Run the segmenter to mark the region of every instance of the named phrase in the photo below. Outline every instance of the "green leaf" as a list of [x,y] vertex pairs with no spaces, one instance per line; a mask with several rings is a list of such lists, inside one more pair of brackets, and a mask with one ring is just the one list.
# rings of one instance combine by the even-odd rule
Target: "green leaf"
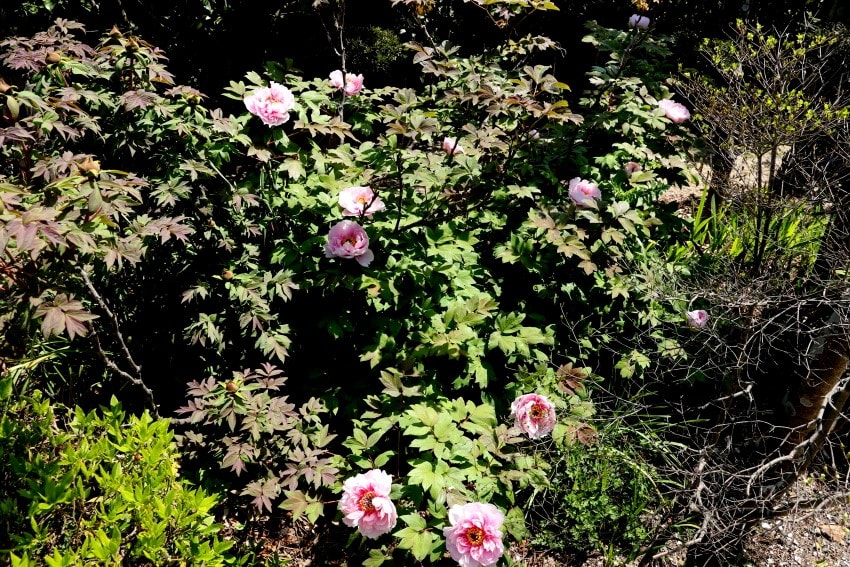
[[405,527],[394,534],[399,540],[399,548],[410,550],[415,559],[422,561],[430,554],[434,544],[435,537],[433,533],[429,531],[418,531],[408,527]]
[[369,552],[369,557],[363,561],[363,567],[378,567],[390,559],[383,550],[373,549]]
[[409,527],[414,530],[419,531],[426,529],[427,525],[425,519],[421,515],[417,514],[408,514],[400,517],[401,520]]
[[11,396],[13,385],[13,381],[11,376],[4,378],[0,378],[0,400],[8,400]]
[[519,507],[514,507],[509,510],[505,516],[505,522],[504,527],[517,541],[521,541],[527,534],[527,530],[525,524],[525,520],[523,512]]

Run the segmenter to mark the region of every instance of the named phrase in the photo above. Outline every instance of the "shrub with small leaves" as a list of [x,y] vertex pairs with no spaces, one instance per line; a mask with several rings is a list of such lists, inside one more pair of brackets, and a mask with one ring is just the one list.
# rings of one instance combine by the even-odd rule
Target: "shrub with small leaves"
[[212,512],[218,499],[180,480],[177,450],[167,420],[155,420],[146,413],[138,417],[126,415],[116,400],[108,407],[88,413],[80,409],[68,412],[44,399],[37,390],[32,396],[12,400],[12,377],[0,379],[0,503],[0,545],[12,565],[68,565],[95,562],[101,564],[120,562],[163,564],[182,562],[211,566],[245,564],[228,552],[234,542],[221,539]]

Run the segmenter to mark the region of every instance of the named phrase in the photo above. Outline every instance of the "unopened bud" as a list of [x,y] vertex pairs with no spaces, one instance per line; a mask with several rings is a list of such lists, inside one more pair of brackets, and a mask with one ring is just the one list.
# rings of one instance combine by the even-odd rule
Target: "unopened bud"
[[57,52],[51,51],[46,55],[45,60],[48,64],[55,64],[61,62],[61,55]]
[[80,171],[88,176],[96,178],[99,177],[101,169],[99,161],[93,160],[91,156],[89,156],[82,162],[77,164]]
[[10,84],[6,83],[4,79],[0,78],[0,94],[3,94],[10,90],[12,87]]
[[120,37],[123,35],[119,28],[118,29],[117,25],[113,25],[112,29],[110,30],[109,35],[113,37]]

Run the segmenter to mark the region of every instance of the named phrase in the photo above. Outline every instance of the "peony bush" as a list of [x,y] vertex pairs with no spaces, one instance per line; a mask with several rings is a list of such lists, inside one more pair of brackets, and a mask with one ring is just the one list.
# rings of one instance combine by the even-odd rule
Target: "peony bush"
[[[335,70],[328,79],[301,77],[276,64],[229,85],[225,110],[207,108],[203,94],[174,84],[155,48],[119,31],[104,37],[97,53],[77,41],[69,24],[60,22],[44,41],[61,43],[67,58],[51,64],[28,42],[5,43],[4,64],[23,60],[6,103],[3,155],[19,165],[2,170],[3,243],[14,268],[3,272],[15,294],[15,316],[3,320],[4,327],[29,338],[32,353],[48,338],[82,352],[81,382],[134,388],[153,411],[175,411],[186,477],[224,487],[229,506],[250,524],[281,508],[295,520],[340,522],[368,539],[369,566],[396,559],[434,562],[447,554],[461,565],[496,565],[510,544],[528,537],[527,519],[561,455],[595,443],[590,385],[597,380],[636,377],[650,359],[611,337],[681,323],[682,306],[639,294],[649,272],[668,264],[663,245],[680,239],[679,219],[653,202],[684,165],[668,134],[682,120],[657,112],[670,93],[660,82],[628,76],[625,53],[636,66],[664,51],[663,42],[624,30],[590,29],[620,60],[589,72],[592,88],[575,101],[551,70],[558,53],[550,39],[530,36],[510,41],[491,52],[466,55],[447,43],[409,45],[423,78],[419,88],[365,87],[362,76]],[[675,341],[658,331],[638,347],[675,357]],[[174,380],[188,381],[185,400],[172,409],[166,401]],[[50,106],[72,88],[78,105]],[[98,127],[116,133],[104,140]]]

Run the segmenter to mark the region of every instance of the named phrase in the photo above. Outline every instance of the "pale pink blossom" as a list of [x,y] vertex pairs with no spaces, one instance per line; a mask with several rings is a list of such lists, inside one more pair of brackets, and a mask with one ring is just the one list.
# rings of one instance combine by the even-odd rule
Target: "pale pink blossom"
[[355,259],[361,266],[366,267],[374,260],[374,254],[369,248],[369,238],[365,230],[357,222],[345,220],[333,226],[328,235],[328,240],[325,246],[325,255],[329,258],[337,257],[338,258]]
[[686,313],[687,322],[690,327],[694,329],[699,329],[703,328],[707,324],[708,318],[708,313],[704,310],[694,310]]
[[443,151],[450,155],[461,154],[465,153],[464,149],[456,139],[451,137],[445,137],[442,143],[442,147]]
[[249,112],[261,118],[263,122],[269,126],[277,126],[289,121],[289,113],[295,106],[294,96],[289,89],[275,82],[271,82],[269,87],[258,88],[244,98],[244,103]]
[[554,428],[556,421],[555,405],[544,396],[536,394],[525,394],[516,398],[511,405],[511,416],[515,418],[516,426],[523,430],[530,438],[535,439],[548,435]]
[[627,177],[631,177],[635,173],[642,170],[642,166],[636,162],[630,161],[624,165],[624,170]]
[[347,526],[357,528],[360,533],[366,537],[373,539],[391,531],[395,527],[397,520],[397,514],[394,504],[390,499],[391,485],[391,476],[383,471],[374,469],[347,479],[343,484],[343,494],[338,506],[343,514],[343,521]]
[[601,193],[597,185],[586,180],[577,177],[570,180],[569,185],[569,197],[580,207],[586,207],[594,205],[597,199],[601,198]]
[[650,20],[648,17],[637,14],[633,14],[629,19],[629,27],[633,28],[646,29],[650,26]]
[[348,216],[359,216],[366,215],[368,216],[385,209],[385,205],[380,199],[375,196],[373,191],[368,187],[355,186],[347,188],[341,191],[338,198],[339,205],[343,207],[343,215]]
[[331,85],[338,89],[343,90],[346,96],[353,96],[358,94],[361,90],[363,86],[363,75],[361,74],[355,75],[351,73],[345,73],[344,77],[342,70],[335,70],[329,76]]
[[452,506],[449,511],[450,527],[444,528],[443,532],[446,539],[446,546],[453,559],[463,567],[482,567],[496,564],[504,552],[501,528],[505,520],[504,514],[492,504],[474,502],[465,504]]
[[666,117],[675,123],[681,123],[690,118],[691,114],[685,106],[670,99],[665,99],[658,102],[658,106],[664,111]]

